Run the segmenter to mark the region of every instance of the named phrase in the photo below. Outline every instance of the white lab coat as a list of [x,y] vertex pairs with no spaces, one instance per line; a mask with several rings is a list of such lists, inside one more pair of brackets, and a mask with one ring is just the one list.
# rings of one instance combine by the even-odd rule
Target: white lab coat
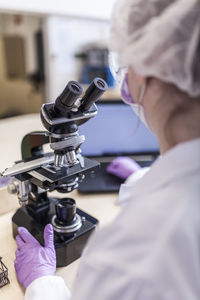
[[178,300],[200,300],[200,138],[192,141],[180,144],[162,156],[140,180],[133,184],[134,176],[121,188],[120,197],[120,202],[125,204],[120,214],[111,225],[97,231],[90,240],[84,252],[72,294],[71,299],[62,278],[54,277],[42,277],[36,280],[27,288],[25,300],[122,300]]

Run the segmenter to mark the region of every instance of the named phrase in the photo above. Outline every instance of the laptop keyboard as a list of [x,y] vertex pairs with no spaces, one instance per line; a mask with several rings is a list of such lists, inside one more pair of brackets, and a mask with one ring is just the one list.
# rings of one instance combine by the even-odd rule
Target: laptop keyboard
[[[118,192],[120,188],[120,186],[124,181],[124,180],[106,172],[107,167],[110,163],[101,163],[101,166],[94,171],[87,175],[83,182],[79,184],[78,191],[81,193],[95,193],[106,192],[104,193],[113,192]],[[141,161],[137,163],[142,167],[147,167],[151,165],[153,161]]]

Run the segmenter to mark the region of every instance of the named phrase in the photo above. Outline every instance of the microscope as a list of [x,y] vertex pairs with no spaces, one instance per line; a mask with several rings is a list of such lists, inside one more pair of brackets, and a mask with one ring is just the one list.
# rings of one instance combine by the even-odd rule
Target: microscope
[[[79,134],[79,126],[96,116],[97,112],[96,102],[108,88],[107,84],[102,78],[95,78],[89,86],[82,98],[81,97],[83,90],[80,84],[75,81],[70,81],[62,92],[57,98],[54,103],[46,103],[42,105],[40,115],[41,119],[46,131],[37,131],[29,133],[24,136],[21,144],[22,160],[15,162],[13,166],[3,171],[1,175],[5,177],[10,176],[14,178],[8,188],[9,192],[17,195],[21,206],[16,212],[12,218],[13,237],[17,236],[17,228],[22,226],[28,229],[33,236],[44,246],[43,234],[44,228],[48,222],[52,224],[54,231],[54,242],[56,251],[57,267],[65,266],[79,258],[86,243],[88,238],[98,223],[98,220],[80,209],[76,207],[76,203],[74,199],[67,197],[64,195],[76,189],[87,173],[92,171],[99,166],[99,163],[81,155],[81,151],[80,147],[85,140],[84,136]],[[57,191],[63,194],[63,198],[50,197],[48,193],[53,191]],[[45,146],[50,146],[50,152],[45,151]]]

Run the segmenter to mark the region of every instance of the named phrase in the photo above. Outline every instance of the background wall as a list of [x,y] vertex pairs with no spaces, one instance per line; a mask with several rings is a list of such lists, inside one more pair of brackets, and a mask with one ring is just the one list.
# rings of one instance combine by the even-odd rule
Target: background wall
[[75,0],[71,1],[63,0],[33,0],[35,1],[27,0],[0,0],[0,10],[3,11],[17,12],[36,13],[48,15],[57,15],[78,16],[94,18],[99,19],[108,19],[110,15],[111,9],[115,0]]
[[35,71],[36,65],[34,49],[34,34],[38,29],[41,25],[41,18],[37,17],[23,16],[23,22],[17,27],[13,21],[14,15],[0,15],[0,116],[4,116],[8,115],[25,113],[32,112],[39,112],[40,107],[44,97],[42,91],[38,92],[34,91],[33,87],[30,82],[25,79],[9,79],[7,76],[5,60],[5,51],[3,43],[3,36],[12,36],[14,35],[23,37],[25,41],[25,61],[26,71],[27,75]]
[[46,80],[46,96],[48,100],[54,100],[63,89],[69,80],[78,80],[79,74],[79,63],[77,59],[75,59],[75,54],[79,52],[87,44],[91,43],[106,44],[109,31],[109,25],[108,21],[94,20],[79,18],[70,18],[54,16],[50,16],[45,19],[44,27],[45,49]]
[[[103,0],[99,1],[85,0],[72,0],[74,1],[60,0],[0,0],[0,12],[7,12],[7,14],[3,13],[0,14],[0,117],[4,115],[9,115],[8,112],[16,114],[21,113],[39,112],[42,102],[53,101],[62,91],[69,80],[79,80],[80,62],[75,58],[75,54],[79,52],[82,48],[89,43],[98,43],[105,45],[108,37],[109,25],[109,18],[114,0]],[[6,35],[19,35],[25,39],[25,53],[26,71],[27,75],[33,73],[36,67],[34,35],[38,28],[42,28],[44,41],[45,75],[45,85],[41,90],[36,92],[30,82],[20,79],[11,80],[6,77],[5,51],[3,45],[3,37]],[[20,25],[16,25],[13,21],[16,12],[22,17],[23,21]]]
[[[39,29],[42,27],[42,18],[38,16],[29,16],[25,15],[19,16],[8,14],[1,14],[0,17],[0,34],[1,36],[6,35],[12,35],[10,36],[17,35],[23,37],[25,40],[25,50],[26,58],[25,56],[27,70],[26,68],[27,73],[30,73],[35,71],[36,65],[34,49],[34,33]],[[16,24],[15,18],[21,18],[21,23]]]

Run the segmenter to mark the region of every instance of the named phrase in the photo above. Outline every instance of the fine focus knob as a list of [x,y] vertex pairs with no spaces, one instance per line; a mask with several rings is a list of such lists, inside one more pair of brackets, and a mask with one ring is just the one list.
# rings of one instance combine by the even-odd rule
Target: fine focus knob
[[63,198],[57,202],[55,206],[57,221],[61,224],[65,226],[71,225],[76,215],[76,201],[71,198]]

